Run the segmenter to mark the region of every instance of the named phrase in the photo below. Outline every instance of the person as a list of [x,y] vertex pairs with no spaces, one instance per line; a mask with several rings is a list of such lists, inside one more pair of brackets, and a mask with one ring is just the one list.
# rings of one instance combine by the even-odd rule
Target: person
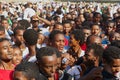
[[80,45],[82,45],[84,42],[85,37],[83,31],[78,29],[74,30],[70,33],[70,39],[69,43],[70,49],[69,47],[68,53],[70,53],[76,60],[77,62],[77,59],[83,56],[84,56],[85,53],[84,52],[81,48]]
[[51,47],[43,47],[39,49],[39,51],[38,49],[36,54],[37,62],[37,63],[39,67],[40,75],[45,78],[43,79],[46,80],[54,80],[54,76],[57,68],[57,55],[55,49]]
[[91,33],[94,35],[100,36],[101,34],[101,29],[99,25],[98,24],[94,24],[92,25],[91,26]]
[[15,46],[13,46],[13,56],[12,61],[14,65],[17,65],[21,63],[22,59],[22,52],[19,47]]
[[15,46],[17,46],[21,49],[22,53],[22,54],[23,60],[27,54],[28,56],[29,51],[26,45],[25,46],[25,41],[23,37],[23,34],[25,30],[23,26],[18,26],[13,30],[14,34],[14,39],[13,39],[15,43]]
[[45,37],[42,33],[38,33],[38,38],[36,47],[39,49],[42,47],[46,47],[45,38]]
[[5,28],[4,27],[0,25],[0,38],[5,38]]
[[15,70],[13,74],[13,80],[42,80],[40,76],[39,78],[39,70],[38,66],[34,63],[30,62],[23,62],[21,63],[15,67]]
[[1,38],[0,41],[0,80],[12,80],[12,77],[15,65],[12,63],[13,53],[13,48],[11,44],[8,39],[4,38]]
[[29,53],[25,58],[25,60],[32,62],[35,62],[36,60],[36,55],[35,57],[36,53],[36,46],[38,38],[38,34],[35,30],[31,29],[26,30],[23,34],[23,37],[25,41],[26,46],[27,45],[29,52]]
[[65,45],[65,40],[64,35],[61,31],[55,30],[54,30],[50,33],[49,38],[49,40],[50,44],[49,42],[50,46],[57,48],[60,52],[64,53],[65,51],[64,47]]
[[103,53],[103,66],[104,68],[102,72],[103,78],[103,80],[119,80],[120,78],[120,49],[117,47],[113,46],[109,46]]

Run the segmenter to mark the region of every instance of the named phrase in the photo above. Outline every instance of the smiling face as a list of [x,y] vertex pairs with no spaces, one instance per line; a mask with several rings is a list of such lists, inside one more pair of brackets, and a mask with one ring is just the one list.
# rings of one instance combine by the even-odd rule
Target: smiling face
[[[117,76],[118,73],[120,73],[120,59],[115,59],[111,62],[113,63],[107,64],[106,65],[108,66],[107,71],[115,76]],[[120,74],[119,75],[120,77]]]
[[22,53],[20,49],[18,48],[14,48],[13,51],[13,60],[12,58],[13,64],[17,65],[20,64],[21,60],[22,62]]
[[13,48],[9,41],[5,40],[1,42],[0,43],[0,59],[4,61],[8,61],[12,59],[13,57]]

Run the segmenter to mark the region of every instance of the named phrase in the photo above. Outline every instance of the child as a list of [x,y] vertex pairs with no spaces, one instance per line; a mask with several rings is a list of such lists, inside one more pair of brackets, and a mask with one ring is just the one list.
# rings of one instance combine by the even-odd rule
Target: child
[[22,52],[19,47],[15,47],[17,46],[13,47],[13,56],[12,61],[14,65],[17,65],[21,63],[22,59]]

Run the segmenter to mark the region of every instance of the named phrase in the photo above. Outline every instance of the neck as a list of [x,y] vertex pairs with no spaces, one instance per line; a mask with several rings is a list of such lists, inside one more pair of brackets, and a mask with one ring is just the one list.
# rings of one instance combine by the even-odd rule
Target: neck
[[31,56],[35,56],[36,55],[36,51],[35,47],[37,46],[33,45],[28,47],[29,49],[29,55]]
[[7,61],[2,61],[1,59],[0,64],[0,68],[6,70],[13,70],[14,69],[14,65],[13,65],[11,60]]

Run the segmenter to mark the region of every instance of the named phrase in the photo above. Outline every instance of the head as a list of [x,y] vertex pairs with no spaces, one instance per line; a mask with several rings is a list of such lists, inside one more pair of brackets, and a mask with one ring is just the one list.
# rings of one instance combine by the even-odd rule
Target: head
[[64,32],[66,33],[70,33],[72,28],[72,27],[69,20],[67,20],[63,22]]
[[25,43],[29,46],[36,45],[37,43],[38,38],[38,34],[35,30],[31,29],[27,29],[23,34],[23,39],[24,37]]
[[97,24],[93,24],[91,27],[91,31],[93,35],[98,35],[99,36],[101,32],[101,29],[99,25]]
[[37,51],[37,52],[36,56],[38,65],[41,73],[43,73],[44,76],[49,77],[53,77],[56,71],[57,67],[57,55],[55,49],[51,47],[43,47],[41,48]]
[[26,29],[30,27],[30,22],[29,22],[26,20],[23,19],[18,21],[18,26],[23,26],[25,30]]
[[117,77],[119,76],[120,79],[120,74],[117,73],[120,73],[120,48],[118,48],[114,46],[109,46],[103,53],[103,59],[104,69],[110,73]]
[[5,28],[4,27],[0,25],[0,38],[5,38]]
[[109,35],[109,40],[112,41],[116,40],[120,40],[120,34],[118,32],[114,32]]
[[16,46],[13,46],[13,56],[12,61],[14,65],[17,65],[21,63],[22,59],[22,52],[20,48]]
[[61,23],[57,23],[55,24],[53,29],[55,30],[59,30],[59,31],[63,32],[63,25]]
[[101,43],[102,41],[100,37],[95,35],[91,35],[89,36],[88,37],[86,43],[86,45],[89,45],[95,43],[102,46]]
[[50,34],[49,36],[50,46],[57,48],[61,53],[64,49],[65,43],[64,38],[65,40],[64,35],[61,31],[55,30],[53,30]]
[[115,22],[111,21],[108,21],[106,27],[107,33],[110,34],[110,33],[115,31],[116,29],[116,27]]
[[13,74],[13,80],[39,80],[40,76],[39,78],[39,69],[35,63],[29,62],[23,62],[21,63],[15,67],[15,70]]
[[42,33],[38,33],[38,37],[37,44],[41,44],[44,43],[45,37]]
[[99,23],[101,20],[101,14],[99,12],[95,12],[93,15],[94,22]]
[[0,60],[5,61],[3,62],[8,62],[12,60],[13,56],[13,48],[11,44],[8,39],[4,38],[1,38],[0,41]]
[[15,43],[18,45],[19,45],[23,42],[25,42],[23,36],[23,34],[25,30],[23,27],[19,26],[18,26],[13,30],[14,32]]
[[9,25],[9,24],[7,19],[4,19],[1,21],[1,25],[6,29],[8,29]]
[[85,42],[87,39],[87,37],[91,35],[91,28],[87,26],[84,26],[83,28],[83,32],[85,36]]
[[79,46],[83,44],[84,42],[85,37],[83,31],[78,29],[74,30],[70,33],[70,40],[69,45],[73,47],[74,46],[79,45]]
[[33,27],[33,28],[37,28],[39,24],[39,20],[37,16],[35,15],[31,17],[31,23]]
[[89,62],[86,62],[91,64],[89,65],[88,66],[92,65],[90,66],[99,66],[99,62],[101,62],[102,58],[103,51],[104,51],[103,47],[95,43],[88,45],[85,53],[86,60]]

